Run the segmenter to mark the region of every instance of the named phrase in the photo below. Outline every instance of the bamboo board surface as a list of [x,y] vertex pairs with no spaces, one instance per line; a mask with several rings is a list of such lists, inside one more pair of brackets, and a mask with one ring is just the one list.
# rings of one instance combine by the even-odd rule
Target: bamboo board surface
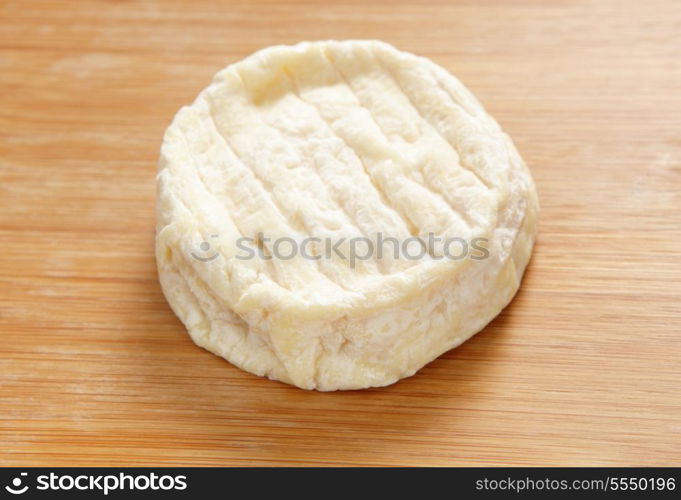
[[[72,1],[2,0],[0,12],[0,465],[681,465],[681,3],[673,1],[525,1],[340,2]],[[252,376],[195,346],[165,302],[157,280],[153,251],[155,170],[162,133],[178,108],[192,101],[217,70],[267,45],[328,38],[376,38],[431,58],[461,78],[513,138],[535,177],[542,206],[539,239],[521,291],[511,305],[484,331],[406,380],[387,388],[345,393],[308,392]]]

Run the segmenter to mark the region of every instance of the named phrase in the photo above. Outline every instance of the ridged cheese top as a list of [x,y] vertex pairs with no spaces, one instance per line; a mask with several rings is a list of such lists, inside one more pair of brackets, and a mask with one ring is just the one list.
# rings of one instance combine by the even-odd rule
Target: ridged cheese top
[[[336,240],[381,235],[402,240],[427,234],[467,239],[491,236],[507,198],[511,160],[503,133],[472,95],[453,76],[428,60],[409,54],[377,41],[326,42],[269,48],[223,70],[192,104],[179,112],[164,138],[159,173],[159,238],[168,251],[159,258],[178,259],[177,265],[190,267],[205,280],[209,288],[241,315],[258,309],[291,307],[321,315],[346,308],[370,308],[382,303],[398,303],[431,282],[477,263],[468,260],[439,259],[438,249],[418,260],[393,259],[391,253],[353,263],[341,258],[239,259],[236,243],[239,237],[293,238],[297,242],[309,237]],[[209,241],[220,257],[207,263],[188,257],[203,241]]]

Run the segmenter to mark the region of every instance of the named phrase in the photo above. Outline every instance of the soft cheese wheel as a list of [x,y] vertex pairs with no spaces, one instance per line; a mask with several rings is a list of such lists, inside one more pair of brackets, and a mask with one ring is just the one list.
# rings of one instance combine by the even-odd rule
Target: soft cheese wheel
[[[308,389],[331,390],[384,386],[411,375],[427,363],[477,333],[505,307],[518,289],[533,246],[538,212],[537,197],[531,176],[508,136],[454,76],[432,62],[376,41],[325,41],[267,48],[221,71],[191,105],[180,110],[166,132],[159,162],[156,249],[161,286],[170,305],[197,344],[250,372]],[[455,256],[442,243],[429,245],[422,255],[395,253],[393,244],[381,255],[363,250],[361,259],[348,259],[349,241],[376,240],[379,236],[412,243],[429,239],[464,242],[460,248],[483,247],[476,255]],[[321,248],[293,253],[308,238]],[[330,241],[337,243],[342,255],[320,247]]]

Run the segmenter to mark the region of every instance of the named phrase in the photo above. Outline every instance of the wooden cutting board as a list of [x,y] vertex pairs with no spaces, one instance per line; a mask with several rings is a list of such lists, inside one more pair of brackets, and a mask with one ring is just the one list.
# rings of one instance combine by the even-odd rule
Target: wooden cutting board
[[[381,465],[681,465],[681,29],[681,3],[673,1],[518,1],[344,2],[72,1],[2,0],[0,12],[0,465],[249,465],[254,464]],[[166,303],[158,285],[153,252],[155,169],[162,133],[179,107],[192,101],[217,70],[267,45],[328,38],[379,38],[437,61],[468,85],[513,138],[535,176],[542,206],[539,242],[517,299],[492,323],[463,346],[442,356],[411,378],[387,388],[343,393],[308,392],[249,375],[194,345]]]

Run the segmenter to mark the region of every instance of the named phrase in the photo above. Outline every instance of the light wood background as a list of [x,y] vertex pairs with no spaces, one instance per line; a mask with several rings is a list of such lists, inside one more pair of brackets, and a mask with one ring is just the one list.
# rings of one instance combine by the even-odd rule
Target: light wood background
[[[337,465],[681,465],[681,3],[674,1],[405,1],[274,2],[1,0],[0,13],[0,465],[201,465],[298,464]],[[387,388],[347,393],[307,392],[247,374],[193,345],[165,302],[158,285],[153,254],[155,165],[163,132],[178,107],[191,101],[217,70],[267,45],[328,38],[378,38],[435,60],[463,79],[514,139],[536,178],[542,206],[540,237],[521,292],[506,311],[475,338],[429,365],[414,377]]]

